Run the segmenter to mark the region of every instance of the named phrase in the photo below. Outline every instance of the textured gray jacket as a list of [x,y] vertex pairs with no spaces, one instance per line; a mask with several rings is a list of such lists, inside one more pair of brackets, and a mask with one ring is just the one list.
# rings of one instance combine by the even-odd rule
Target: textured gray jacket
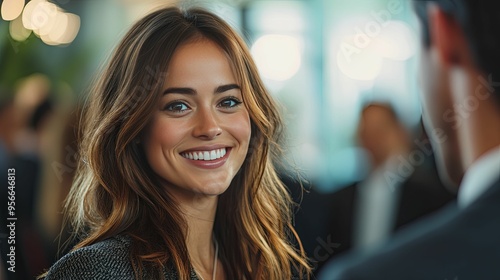
[[[99,280],[109,279],[124,280],[130,280],[135,279],[134,272],[129,257],[130,239],[124,236],[117,236],[74,251],[64,256],[51,267],[47,275],[44,280],[59,280],[63,279],[80,280],[94,279]],[[165,268],[163,272],[166,280],[174,280],[178,279],[176,271]],[[191,280],[198,280],[194,270],[191,270]],[[142,279],[150,279],[146,273]]]

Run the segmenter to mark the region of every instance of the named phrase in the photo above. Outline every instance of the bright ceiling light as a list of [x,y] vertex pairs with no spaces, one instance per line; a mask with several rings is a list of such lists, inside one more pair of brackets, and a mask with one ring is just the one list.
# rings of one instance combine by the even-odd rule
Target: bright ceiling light
[[416,40],[417,36],[415,32],[411,29],[407,23],[401,21],[397,21],[389,21],[387,25],[383,28],[378,36],[374,40],[374,48],[383,57],[395,60],[406,60],[415,55],[417,48],[417,44]]
[[374,51],[370,48],[358,48],[354,47],[355,36],[351,36],[344,39],[336,58],[337,64],[342,73],[351,78],[356,80],[369,81],[373,80],[378,76],[381,71],[383,60],[382,56]]
[[258,68],[262,76],[271,80],[282,81],[289,79],[297,73],[301,65],[301,42],[295,37],[284,35],[264,35],[257,40],[253,45],[251,49],[252,54],[256,62]]

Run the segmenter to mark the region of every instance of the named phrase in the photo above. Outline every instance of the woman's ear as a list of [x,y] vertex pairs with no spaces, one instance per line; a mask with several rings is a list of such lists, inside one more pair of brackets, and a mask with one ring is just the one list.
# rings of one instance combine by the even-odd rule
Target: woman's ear
[[464,32],[456,18],[453,16],[448,14],[435,4],[429,4],[428,7],[429,29],[430,35],[430,48],[436,48],[440,62],[444,65],[449,67],[452,66],[457,66],[470,63],[471,59],[467,41]]

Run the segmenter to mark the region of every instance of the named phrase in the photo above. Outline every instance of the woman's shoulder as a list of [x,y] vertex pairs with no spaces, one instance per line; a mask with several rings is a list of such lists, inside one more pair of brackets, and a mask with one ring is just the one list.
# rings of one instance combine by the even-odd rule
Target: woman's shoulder
[[129,254],[130,240],[128,237],[119,235],[73,251],[64,256],[51,267],[44,279],[46,280],[59,279],[134,279],[134,272],[129,259]]

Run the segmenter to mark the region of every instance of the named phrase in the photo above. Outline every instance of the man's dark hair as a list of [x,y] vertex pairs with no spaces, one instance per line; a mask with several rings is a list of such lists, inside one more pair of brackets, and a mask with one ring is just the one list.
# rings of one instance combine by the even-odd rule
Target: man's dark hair
[[[427,8],[427,4],[436,4],[446,13],[455,18],[465,32],[466,39],[469,43],[474,60],[477,65],[487,76],[492,75],[492,81],[500,81],[500,1],[492,0],[414,0],[413,2],[416,12],[422,23],[423,46],[428,47],[430,43],[429,25],[428,21]],[[495,91],[496,96],[500,98],[500,91],[498,86]]]
[[53,105],[50,99],[46,99],[35,108],[34,112],[33,112],[29,122],[30,128],[35,129],[33,130],[38,131],[40,128],[41,123],[45,118],[47,116],[51,113],[53,112]]

